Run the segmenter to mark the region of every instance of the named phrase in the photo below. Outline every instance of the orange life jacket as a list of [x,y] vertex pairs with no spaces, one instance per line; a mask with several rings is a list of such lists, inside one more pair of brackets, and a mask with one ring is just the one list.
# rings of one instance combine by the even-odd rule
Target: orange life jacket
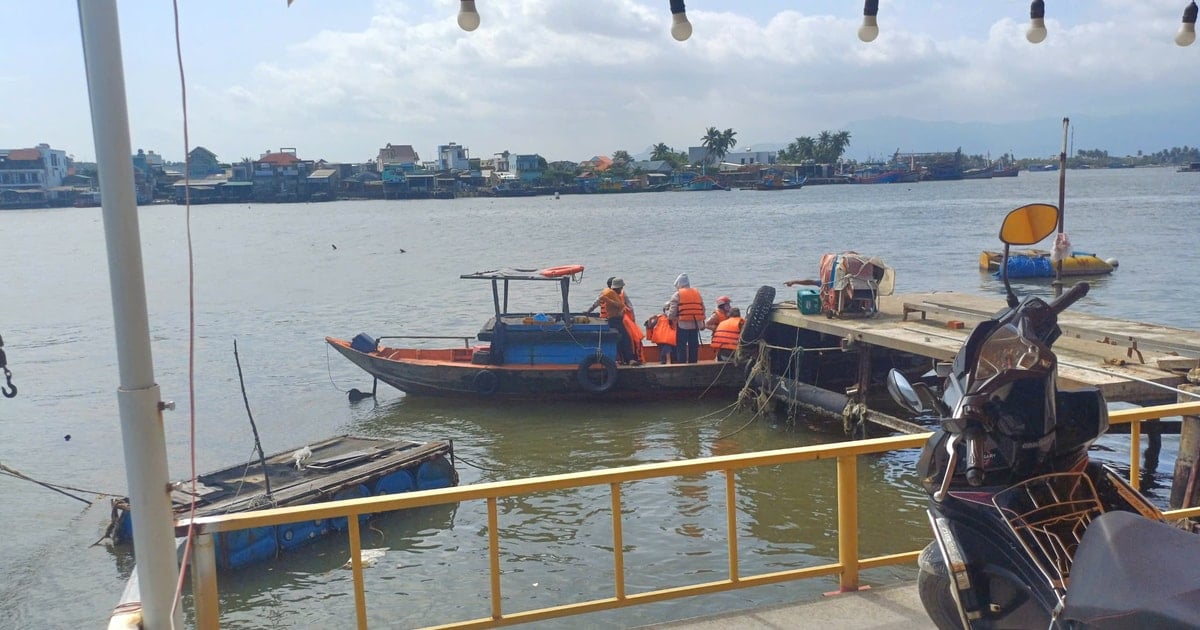
[[647,322],[652,325],[647,327],[648,337],[652,343],[660,345],[668,345],[672,346],[676,345],[676,328],[666,315],[657,315],[651,318],[652,322]]
[[621,295],[611,288],[605,288],[601,293],[599,297],[600,305],[600,317],[604,319],[608,319],[612,317],[622,317],[625,311],[625,302]]
[[737,348],[741,330],[743,323],[743,318],[739,317],[729,317],[720,323],[713,335],[711,346],[715,349],[727,349],[732,350]]
[[705,322],[705,317],[703,303],[700,293],[697,289],[688,287],[678,289],[679,296],[678,317],[678,321],[684,321]]
[[623,317],[623,324],[630,338],[632,348],[636,356],[629,358],[644,362],[645,361],[643,341],[645,336],[641,329],[633,318],[632,314],[630,310],[625,310]]

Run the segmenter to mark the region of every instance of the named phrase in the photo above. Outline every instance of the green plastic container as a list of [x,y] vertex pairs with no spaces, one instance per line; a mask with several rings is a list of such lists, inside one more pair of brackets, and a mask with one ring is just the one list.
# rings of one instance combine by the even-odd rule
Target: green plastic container
[[816,290],[809,288],[802,288],[797,290],[797,304],[798,308],[802,314],[811,315],[815,315],[820,313],[821,309],[819,297]]

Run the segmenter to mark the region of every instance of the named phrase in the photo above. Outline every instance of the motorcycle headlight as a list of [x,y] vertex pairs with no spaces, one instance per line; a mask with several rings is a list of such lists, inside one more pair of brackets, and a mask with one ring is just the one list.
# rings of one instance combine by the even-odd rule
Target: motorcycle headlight
[[1038,343],[1023,336],[1017,326],[1008,324],[993,331],[981,347],[974,372],[974,384],[982,384],[1006,371],[1033,369],[1040,362],[1041,356]]

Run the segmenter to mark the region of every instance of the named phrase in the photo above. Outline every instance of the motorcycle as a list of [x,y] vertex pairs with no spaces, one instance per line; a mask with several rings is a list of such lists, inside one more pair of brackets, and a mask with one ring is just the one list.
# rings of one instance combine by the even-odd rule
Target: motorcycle
[[[888,374],[888,389],[895,401],[917,414],[937,417],[941,426],[926,442],[916,469],[929,498],[928,513],[934,540],[920,553],[918,586],[923,606],[938,628],[1200,628],[1200,537],[1165,523],[1161,512],[1111,468],[1088,459],[1089,446],[1108,429],[1107,406],[1098,388],[1062,392],[1056,387],[1057,359],[1051,348],[1061,334],[1057,315],[1088,293],[1088,284],[1079,282],[1051,303],[1033,295],[1018,300],[1002,267],[1007,307],[974,329],[949,366],[940,366],[941,385],[937,390],[920,381],[911,382],[896,369]],[[1058,209],[1048,204],[1031,204],[1009,212],[1000,231],[1006,261],[1011,245],[1033,246],[1057,227]]]

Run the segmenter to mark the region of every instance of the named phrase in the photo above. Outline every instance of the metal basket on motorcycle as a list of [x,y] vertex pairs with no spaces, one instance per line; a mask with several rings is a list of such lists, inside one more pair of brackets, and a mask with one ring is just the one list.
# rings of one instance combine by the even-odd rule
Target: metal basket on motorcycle
[[1061,599],[1065,596],[1075,552],[1088,525],[1104,511],[1092,481],[1082,472],[1043,474],[1012,486],[994,495],[992,500],[1017,538]]

